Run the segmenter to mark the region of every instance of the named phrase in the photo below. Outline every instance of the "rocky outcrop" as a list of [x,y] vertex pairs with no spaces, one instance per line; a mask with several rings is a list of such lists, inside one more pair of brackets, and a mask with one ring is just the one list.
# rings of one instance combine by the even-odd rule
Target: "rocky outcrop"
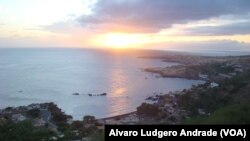
[[99,94],[88,94],[88,96],[106,96],[108,94],[106,93],[103,93]]

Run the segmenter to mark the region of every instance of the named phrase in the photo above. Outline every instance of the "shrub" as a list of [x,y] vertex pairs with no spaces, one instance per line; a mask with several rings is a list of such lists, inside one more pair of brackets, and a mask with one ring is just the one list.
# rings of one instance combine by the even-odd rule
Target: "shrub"
[[146,103],[142,103],[138,108],[137,106],[137,111],[138,115],[152,117],[158,115],[160,111],[158,107],[158,106],[151,104]]

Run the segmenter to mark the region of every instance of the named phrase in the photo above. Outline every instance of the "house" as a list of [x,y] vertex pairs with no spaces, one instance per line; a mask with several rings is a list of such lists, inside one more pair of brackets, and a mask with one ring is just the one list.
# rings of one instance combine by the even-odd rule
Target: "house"
[[26,117],[21,114],[13,114],[12,116],[12,120],[15,122],[23,121],[27,119]]
[[242,68],[242,65],[238,64],[234,65],[235,68]]
[[208,79],[208,75],[199,73],[199,78],[207,80],[205,79]]
[[235,71],[238,72],[243,72],[243,69],[241,68],[235,68]]
[[226,78],[232,78],[232,76],[225,74],[219,73],[219,76]]
[[243,72],[242,65],[236,64],[238,65],[234,65],[234,68],[235,72]]
[[212,82],[211,84],[210,82],[210,87],[213,88],[218,87],[220,85],[214,82]]
[[70,116],[68,119],[67,117],[67,122],[68,124],[72,124],[73,122],[73,120]]
[[203,109],[199,108],[198,111],[199,114],[202,115],[206,115],[206,113]]
[[230,73],[229,74],[229,75],[234,76],[236,76],[236,73],[234,72]]
[[35,109],[40,109],[40,104],[31,104],[30,105],[29,104],[27,108],[28,110]]

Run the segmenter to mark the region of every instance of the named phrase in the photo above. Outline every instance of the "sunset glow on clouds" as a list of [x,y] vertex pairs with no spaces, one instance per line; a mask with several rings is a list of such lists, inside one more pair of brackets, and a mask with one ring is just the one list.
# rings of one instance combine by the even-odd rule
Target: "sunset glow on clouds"
[[160,48],[164,49],[170,46],[176,46],[184,44],[199,44],[211,42],[216,43],[220,46],[231,44],[241,47],[247,47],[250,43],[250,0],[194,0],[190,1],[186,0],[96,0],[1,0],[0,5],[0,47],[86,47],[139,48]]

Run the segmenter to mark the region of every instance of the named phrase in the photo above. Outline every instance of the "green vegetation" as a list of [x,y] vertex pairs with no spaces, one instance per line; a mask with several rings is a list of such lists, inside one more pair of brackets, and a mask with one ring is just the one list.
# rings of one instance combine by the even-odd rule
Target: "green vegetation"
[[[241,123],[250,123],[250,104],[247,103],[250,102],[250,97],[249,93],[250,89],[250,72],[245,72],[247,73],[242,73],[232,78],[225,80],[221,82],[219,87],[215,88],[210,88],[208,84],[201,85],[193,88],[189,91],[182,95],[178,96],[178,104],[180,108],[186,111],[191,117],[191,119],[185,120],[184,119],[184,123],[190,123],[194,124],[199,123],[218,124],[224,124],[228,123],[232,124]],[[203,113],[200,113],[199,109],[202,109]],[[211,115],[208,114],[211,113]]]
[[58,106],[52,103],[50,103],[48,108],[52,115],[52,121],[58,125],[61,126],[65,126],[65,125],[67,122],[68,118],[72,118],[71,116],[67,115],[63,112],[62,111],[61,109],[57,107]]
[[54,136],[56,134],[44,127],[34,127],[31,122],[32,121],[24,121],[16,123],[9,121],[5,121],[7,122],[2,122],[0,125],[0,140],[3,141],[35,141],[44,140],[48,141],[50,137]]
[[[48,108],[49,111],[45,111],[41,112],[41,109],[36,108],[28,110],[22,110],[26,108],[24,108],[19,111],[17,109],[19,108],[8,108],[6,111],[10,113],[15,112],[22,112],[22,115],[26,116],[28,120],[22,121],[12,121],[11,116],[8,115],[0,117],[0,141],[50,141],[55,140],[59,141],[80,140],[85,137],[88,140],[100,141],[104,140],[104,136],[103,129],[97,122],[94,116],[85,116],[82,121],[73,121],[73,123],[67,123],[71,116],[67,115],[61,111],[61,109],[57,107],[54,103],[46,103],[44,104],[39,104],[44,108]],[[37,119],[40,118],[40,119],[50,117],[51,113],[51,119],[47,119],[50,121],[44,125],[42,124],[37,125]]]
[[7,121],[1,122],[0,127],[0,140],[3,141],[39,141],[43,140],[47,141],[54,140],[51,138],[57,138],[58,141],[64,141],[81,139],[85,137],[90,138],[94,141],[103,141],[104,139],[104,135],[103,131],[99,130],[94,126],[93,126],[89,128],[84,127],[84,124],[81,122],[75,123],[71,125],[73,126],[69,126],[60,134],[64,135],[62,137],[58,137],[58,133],[55,132],[45,127],[35,127],[33,126],[31,121],[27,120],[21,122],[15,123],[11,121]]
[[104,139],[104,135],[103,130],[100,130],[97,128],[98,124],[96,121],[94,116],[85,116],[83,121],[73,121],[73,123],[72,124],[68,124],[60,125],[58,128],[59,131],[63,133],[64,137],[60,138],[60,141],[61,141],[75,140],[85,138],[90,138],[94,141],[103,141]]
[[138,108],[137,106],[137,114],[140,115],[149,117],[153,117],[158,115],[160,111],[158,107],[158,106],[151,104],[146,103],[142,103]]
[[104,132],[99,132],[97,133],[91,134],[90,136],[92,140],[93,141],[104,141]]
[[201,70],[202,73],[205,73],[211,76],[212,75],[216,75],[220,73],[221,73],[225,74],[234,72],[234,67],[232,66],[226,66],[226,63],[208,63],[198,66],[199,70]]
[[32,118],[36,118],[40,117],[40,110],[38,109],[32,109],[27,111],[27,115]]
[[96,120],[94,116],[87,115],[83,117],[83,122],[86,123],[96,123]]
[[207,117],[198,117],[189,119],[184,121],[183,123],[188,124],[249,124],[250,122],[250,100],[248,103],[240,104],[233,105],[224,107],[217,110],[214,113]]

